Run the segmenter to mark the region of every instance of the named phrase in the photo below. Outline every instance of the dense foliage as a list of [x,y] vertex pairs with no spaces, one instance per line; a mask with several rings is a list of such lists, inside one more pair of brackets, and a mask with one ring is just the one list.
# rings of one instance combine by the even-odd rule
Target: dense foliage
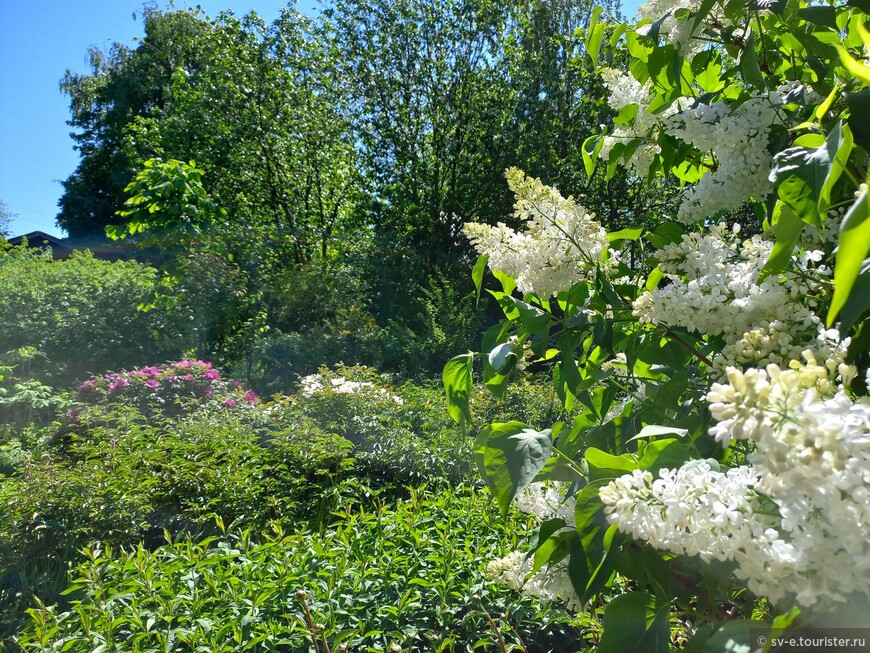
[[774,3],[696,2],[647,2],[635,24],[606,24],[597,9],[586,33],[589,57],[599,63],[616,118],[606,134],[588,138],[584,146],[589,174],[603,158],[609,176],[625,165],[636,175],[684,187],[671,218],[608,232],[586,207],[515,168],[506,173],[523,230],[468,222],[463,229],[481,256],[472,274],[479,289],[488,264],[502,289],[489,291],[503,308],[504,320],[485,335],[481,353],[453,357],[443,374],[452,416],[465,426],[472,421],[470,394],[475,359],[482,361],[484,383],[495,396],[503,396],[520,361],[548,367],[564,406],[581,412],[573,420],[550,423],[497,422],[481,428],[474,449],[479,468],[504,511],[513,503],[539,517],[540,527],[528,558],[518,552],[492,562],[491,576],[580,610],[627,580],[632,590],[610,602],[599,651],[668,651],[684,642],[691,651],[771,650],[772,638],[788,628],[867,625],[870,586],[857,570],[870,561],[866,446],[870,425],[867,265],[870,248],[867,117],[867,7],[858,3],[814,7],[798,0]]
[[[151,247],[143,253],[186,284],[167,293],[196,315],[199,356],[238,364],[252,380],[269,376],[271,356],[290,356],[297,373],[312,373],[321,363],[358,362],[415,374],[437,370],[444,354],[467,350],[480,324],[481,313],[465,300],[473,288],[459,272],[471,253],[461,233],[462,220],[501,221],[511,201],[501,182],[501,171],[523,155],[530,169],[592,198],[614,228],[654,199],[625,177],[585,179],[582,144],[611,113],[603,98],[605,90],[585,55],[581,33],[590,9],[582,2],[505,3],[475,0],[353,2],[333,2],[314,20],[288,9],[270,26],[253,14],[240,18],[225,13],[213,20],[198,12],[145,10],[145,35],[135,49],[116,46],[106,53],[92,51],[90,74],[68,74],[61,85],[71,99],[73,133],[82,156],[78,169],[66,182],[58,223],[74,235],[108,235]],[[310,361],[305,358],[311,341],[327,343]],[[309,288],[322,294],[313,302],[299,291]],[[448,302],[456,313],[430,309]]]
[[29,373],[45,381],[65,384],[90,372],[101,372],[109,369],[146,363],[179,353],[190,343],[195,342],[193,329],[182,308],[144,312],[139,307],[148,303],[160,284],[160,274],[153,267],[129,261],[108,262],[94,259],[88,252],[78,253],[68,260],[52,261],[50,253],[19,247],[0,249],[0,317],[3,327],[0,337],[0,356],[24,348],[32,348]]
[[[0,650],[563,651],[771,650],[757,638],[800,627],[868,626],[870,379],[868,131],[867,5],[860,0],[819,6],[803,1],[650,0],[632,24],[619,23],[615,8],[546,0],[335,0],[314,20],[287,9],[270,25],[256,17],[148,8],[138,45],[91,52],[92,72],[64,78],[81,161],[65,184],[59,223],[75,235],[103,234],[135,244],[144,263],[99,261],[85,253],[61,262],[22,247],[0,249]],[[425,376],[452,355],[442,374],[448,400]],[[474,475],[476,466],[497,502],[491,505]],[[480,352],[461,353],[480,335]]]
[[[481,648],[499,637],[482,612],[489,609],[502,636],[540,650],[593,636],[596,622],[573,617],[484,582],[485,550],[501,555],[527,527],[524,517],[497,524],[484,494],[472,486],[469,443],[457,437],[438,388],[405,383],[394,387],[372,368],[325,369],[301,379],[294,393],[265,401],[206,362],[185,360],[90,377],[77,386],[77,393],[45,408],[55,420],[46,427],[9,422],[0,431],[0,646],[90,651],[111,626],[119,650],[144,650],[137,619],[155,619],[145,631],[172,638],[185,651],[217,635],[223,621],[249,600],[258,618],[242,627],[227,646],[257,646],[269,628],[293,650],[309,650],[310,634],[300,602],[294,600],[295,617],[270,618],[285,613],[296,589],[305,589],[316,621],[327,626],[319,635],[331,642],[349,641],[372,646],[394,642],[424,651],[431,640],[452,651],[477,638]],[[506,407],[520,419],[539,420],[560,412],[559,400],[546,385],[531,384]],[[219,589],[189,596],[190,604],[167,601],[181,575],[218,566],[236,594]],[[98,596],[122,596],[146,574],[163,590],[133,600],[144,612],[99,602]],[[154,626],[182,613],[214,623],[200,632],[179,621],[176,629]],[[100,565],[100,585],[69,583]],[[295,571],[276,578],[275,555]],[[480,396],[493,417],[506,408]],[[478,518],[481,508],[491,515],[488,526]],[[31,621],[24,612],[43,604]],[[18,635],[29,621],[32,626],[19,642]],[[15,382],[15,370],[5,372],[10,385]],[[19,390],[8,396],[23,401]]]
[[495,586],[487,586],[477,554],[511,545],[518,522],[502,522],[487,505],[487,498],[477,490],[449,490],[433,494],[424,488],[393,507],[379,504],[358,508],[342,507],[348,512],[336,526],[323,531],[284,532],[279,525],[258,532],[233,530],[196,543],[181,538],[150,551],[141,547],[125,553],[102,547],[87,549],[70,588],[83,598],[69,612],[35,611],[33,624],[21,641],[24,650],[57,651],[89,651],[102,646],[118,651],[170,650],[177,651],[289,651],[346,650],[466,651],[492,649],[500,636],[510,642],[524,641],[528,651],[561,650],[583,639],[584,623]]

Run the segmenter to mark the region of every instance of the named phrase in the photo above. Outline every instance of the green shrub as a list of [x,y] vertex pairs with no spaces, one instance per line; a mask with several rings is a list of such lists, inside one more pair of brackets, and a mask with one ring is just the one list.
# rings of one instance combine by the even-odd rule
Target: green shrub
[[235,374],[246,379],[263,394],[285,391],[298,377],[314,373],[321,367],[339,364],[372,366],[414,378],[426,378],[440,370],[445,356],[466,351],[475,341],[482,315],[470,294],[462,295],[457,288],[442,279],[431,278],[419,291],[419,295],[402,308],[401,317],[382,320],[373,312],[370,299],[359,279],[350,277],[346,271],[324,271],[318,268],[308,267],[298,271],[288,271],[278,276],[263,291],[268,329],[253,339],[244,355],[228,356],[228,364]]
[[368,295],[357,274],[345,264],[337,262],[324,268],[323,261],[315,260],[298,268],[284,269],[272,275],[263,288],[262,303],[269,315],[269,322],[272,327],[285,333],[298,333],[310,328],[331,323],[340,324],[344,319],[342,314],[347,312],[348,307],[360,306],[360,300]]
[[543,371],[534,373],[518,372],[513,376],[504,400],[496,400],[492,394],[481,385],[475,387],[470,401],[475,421],[478,426],[496,422],[515,420],[540,428],[547,428],[556,421],[570,420],[577,410],[565,411],[563,407],[549,375]]
[[505,641],[514,648],[522,637],[529,651],[564,651],[582,648],[585,619],[569,617],[563,610],[544,607],[532,599],[484,580],[485,561],[516,545],[516,532],[524,529],[524,523],[498,518],[487,495],[470,489],[442,490],[413,492],[408,500],[391,507],[348,511],[334,528],[322,533],[308,532],[285,535],[280,526],[199,541],[177,540],[152,552],[141,547],[125,552],[100,546],[90,547],[71,587],[75,601],[66,609],[37,607],[20,643],[25,650],[83,652],[105,647],[118,653],[153,650],[191,651],[312,651],[314,637],[336,649],[342,642],[351,651],[383,651],[396,644],[404,651],[448,651],[495,650],[497,635],[483,611],[491,615]]
[[243,413],[205,407],[172,422],[151,424],[132,407],[116,406],[112,412],[101,406],[80,412],[79,419],[85,430],[67,430],[55,444],[22,459],[10,446],[9,457],[19,456],[10,477],[0,476],[0,605],[9,606],[11,616],[30,604],[34,595],[54,602],[67,582],[67,571],[79,548],[96,539],[114,546],[131,546],[141,542],[153,548],[162,541],[164,532],[203,535],[213,531],[212,514],[243,525],[264,524],[270,519],[325,520],[341,499],[354,494],[353,488],[343,488],[344,495],[332,489],[349,474],[351,444],[337,435],[308,429],[269,428]]
[[[446,412],[443,389],[439,385],[407,382],[397,386],[390,384],[390,375],[382,375],[370,367],[341,365],[331,370],[323,367],[317,374],[302,378],[297,394],[274,402],[272,410],[281,415],[275,418],[285,423],[310,424],[323,431],[337,433],[354,443],[358,472],[379,483],[400,487],[409,483],[469,480],[474,474],[470,438],[464,436]],[[479,422],[519,420],[534,425],[552,424],[557,419],[567,420],[571,417],[562,409],[557,394],[547,378],[523,373],[516,381],[517,392],[510,392],[505,401],[497,401],[479,387],[473,401],[476,418]]]
[[314,423],[319,429],[340,434],[355,445],[354,453],[358,473],[379,484],[399,488],[410,483],[458,482],[469,478],[472,467],[470,440],[464,439],[444,411],[443,392],[434,386],[423,386],[407,383],[397,388],[371,368],[339,366],[333,371],[324,368],[317,374],[303,377],[298,393],[275,404],[283,411],[282,420]]
[[381,367],[414,377],[430,376],[442,369],[445,358],[465,352],[474,346],[482,321],[483,313],[482,306],[476,305],[472,293],[461,294],[458,284],[452,283],[447,276],[440,278],[430,277],[425,286],[420,287],[419,294],[403,312],[403,318],[389,320],[380,338],[382,353]]
[[381,358],[379,338],[382,331],[371,315],[358,305],[352,304],[338,310],[329,322],[309,326],[299,331],[289,332],[274,330],[258,339],[253,343],[248,360],[237,361],[229,366],[238,375],[244,374],[254,388],[263,394],[271,394],[284,391],[295,383],[299,376],[315,373],[321,366],[331,366],[341,362],[351,365],[379,365]]
[[7,476],[11,475],[24,464],[28,457],[28,453],[21,440],[7,432],[3,432],[0,436],[0,476]]
[[136,307],[147,302],[160,281],[156,269],[134,262],[108,262],[95,259],[89,252],[79,252],[68,260],[52,261],[49,253],[22,247],[0,249],[0,340],[0,353],[31,345],[46,356],[47,363],[36,376],[49,383],[65,384],[90,372],[95,373],[114,368],[129,367],[179,355],[190,339],[182,311],[154,310],[143,312]]
[[58,391],[34,377],[33,372],[46,357],[34,347],[21,347],[0,357],[0,424],[24,429],[28,425],[44,425],[52,421],[64,410],[70,407],[72,400],[68,392]]

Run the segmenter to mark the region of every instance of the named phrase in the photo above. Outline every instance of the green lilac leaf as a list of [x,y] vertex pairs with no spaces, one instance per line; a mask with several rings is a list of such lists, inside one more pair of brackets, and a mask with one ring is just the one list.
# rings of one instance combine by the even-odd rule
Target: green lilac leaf
[[478,257],[472,271],[472,277],[476,290],[475,305],[478,305],[480,300],[483,278],[489,258],[489,254],[483,254]]
[[866,188],[847,213],[841,226],[840,235],[834,270],[834,292],[827,318],[827,326],[831,326],[848,299],[858,276],[862,263],[870,250],[870,199]]
[[646,592],[630,592],[617,597],[610,602],[604,613],[604,629],[598,649],[599,653],[666,653],[670,650],[669,643],[670,630],[668,621],[669,604],[665,602],[659,603],[655,596]]
[[848,299],[840,312],[840,319],[839,330],[842,337],[846,337],[851,327],[870,307],[870,259],[865,259],[863,262]]
[[447,398],[448,412],[455,421],[462,425],[473,422],[469,403],[472,386],[472,374],[473,354],[468,353],[451,358],[444,367],[442,374],[442,379]]
[[507,514],[510,504],[521,489],[533,481],[550,457],[552,443],[549,431],[538,431],[520,422],[513,421],[505,423],[494,423],[482,429],[475,442],[475,458],[479,469],[500,507],[503,514]]

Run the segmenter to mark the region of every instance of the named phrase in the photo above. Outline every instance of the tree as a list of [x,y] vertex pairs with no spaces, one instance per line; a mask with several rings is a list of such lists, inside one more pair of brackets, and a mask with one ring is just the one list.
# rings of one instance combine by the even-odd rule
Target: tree
[[491,202],[500,195],[502,209],[507,207],[501,188],[501,175],[505,162],[498,141],[510,104],[496,62],[505,20],[500,6],[487,0],[387,1],[340,0],[325,12],[336,56],[351,87],[351,98],[345,109],[352,117],[372,202],[363,210],[377,233],[397,245],[426,251],[419,261],[427,272],[465,251],[458,238],[462,220],[496,212]]
[[335,230],[346,215],[356,181],[354,154],[343,122],[332,106],[336,92],[326,59],[307,19],[288,10],[270,27],[253,14],[240,19],[223,14],[199,43],[210,63],[201,70],[174,75],[171,88],[173,103],[158,115],[139,120],[131,128],[126,142],[140,158],[157,155],[167,157],[194,156],[203,170],[209,193],[228,214],[225,237],[239,253],[247,246],[249,259],[268,253],[283,266],[304,264],[317,254],[326,261],[335,242]]
[[148,159],[124,191],[129,196],[122,209],[116,212],[122,220],[121,225],[110,225],[106,227],[106,234],[113,239],[137,236],[144,244],[186,248],[200,240],[213,238],[213,234],[219,230],[226,213],[210,199],[202,184],[202,170],[196,168],[193,162],[188,164],[177,160]]
[[334,108],[338,82],[311,21],[287,9],[273,25],[267,25],[253,13],[240,19],[227,13],[212,21],[195,12],[146,12],[145,39],[132,51],[116,46],[108,58],[95,50],[92,76],[67,76],[63,86],[72,97],[73,125],[84,130],[75,136],[83,156],[78,171],[66,182],[60,222],[73,233],[102,228],[118,221],[114,216],[127,198],[123,189],[149,158],[195,160],[203,171],[203,183],[209,196],[228,214],[219,233],[235,256],[261,270],[266,266],[302,265],[316,255],[325,260],[334,255],[337,228],[349,213],[357,180],[354,150],[343,119]]
[[[598,133],[601,125],[609,123],[615,114],[606,101],[607,90],[586,51],[586,33],[592,13],[592,5],[586,0],[528,0],[512,5],[499,66],[507,79],[514,109],[510,122],[502,128],[508,151],[514,155],[508,166],[521,165],[527,173],[582,199],[583,203],[593,209],[608,227],[615,230],[627,225],[639,215],[649,214],[652,206],[661,202],[661,194],[650,194],[637,178],[619,172],[608,178],[601,169],[588,176],[583,156],[583,145],[588,137]],[[617,3],[604,3],[605,10],[615,14]]]
[[[343,91],[322,38],[313,22],[288,9],[270,26],[252,13],[242,18],[226,13],[211,21],[195,12],[146,13],[146,36],[135,50],[116,49],[93,75],[67,80],[74,107],[87,106],[73,115],[89,128],[79,136],[85,144],[79,174],[72,177],[63,201],[101,202],[101,214],[81,217],[71,210],[70,219],[80,231],[94,228],[150,246],[157,245],[165,267],[182,285],[173,289],[196,307],[204,353],[239,349],[264,323],[263,288],[291,283],[302,268],[314,267],[321,276],[330,277],[329,267],[342,260],[344,249],[359,240],[348,235],[359,183],[352,137],[335,101]],[[80,197],[74,183],[94,170]]]
[[454,271],[469,259],[468,247],[461,235],[462,223],[472,220],[493,224],[510,220],[511,196],[504,190],[504,169],[528,159],[530,171],[558,182],[578,194],[586,193],[616,220],[624,220],[631,204],[624,176],[606,184],[602,175],[592,183],[586,181],[581,146],[611,112],[603,101],[604,89],[585,54],[581,28],[587,22],[589,6],[587,2],[542,0],[508,4],[489,0],[405,0],[401,2],[342,0],[324,14],[352,93],[351,114],[372,201],[359,207],[375,228],[376,239],[382,239],[372,285],[381,291],[378,314],[392,315],[396,306],[410,306],[408,294],[437,271]]
[[590,5],[584,0],[529,0],[516,4],[511,14],[511,23],[506,35],[502,64],[509,78],[515,106],[513,134],[517,160],[523,161],[528,173],[539,176],[565,189],[580,189],[588,186],[581,154],[582,142],[610,117],[610,110],[604,99],[604,88],[585,54],[584,31],[589,19]]
[[76,170],[62,184],[65,191],[59,201],[58,225],[73,236],[102,235],[104,227],[115,222],[114,214],[124,202],[124,190],[138,167],[138,162],[125,145],[125,133],[136,120],[160,114],[172,104],[171,85],[173,75],[180,70],[191,72],[204,65],[203,54],[198,44],[212,27],[201,15],[185,11],[165,13],[150,8],[144,12],[145,35],[134,50],[117,43],[106,54],[93,47],[89,53],[91,72],[80,76],[68,71],[60,84],[61,90],[70,96],[72,117],[67,123],[76,130],[71,134],[81,158]]
[[9,228],[12,219],[16,215],[12,214],[3,200],[0,200],[0,237],[6,238],[10,235]]

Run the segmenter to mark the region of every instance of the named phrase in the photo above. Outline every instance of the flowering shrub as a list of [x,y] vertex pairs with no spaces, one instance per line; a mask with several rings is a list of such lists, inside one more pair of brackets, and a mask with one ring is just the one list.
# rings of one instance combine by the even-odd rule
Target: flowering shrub
[[[596,9],[587,31],[586,52],[597,64],[603,44],[609,66],[601,69],[616,118],[610,132],[587,139],[584,158],[588,174],[604,159],[609,177],[619,167],[684,188],[672,221],[605,234],[592,215],[544,184],[512,169],[507,174],[520,211],[533,216],[524,235],[471,223],[464,229],[481,256],[472,276],[480,291],[487,262],[502,289],[492,291],[506,319],[485,337],[484,351],[451,358],[443,372],[450,414],[463,425],[472,424],[472,376],[476,359],[481,361],[485,386],[501,398],[527,348],[547,367],[564,406],[574,417],[554,424],[494,423],[479,429],[474,447],[478,466],[504,512],[513,501],[539,516],[539,532],[529,556],[517,552],[490,564],[490,575],[531,592],[583,607],[614,587],[632,588],[607,606],[599,651],[670,651],[672,622],[694,651],[757,650],[748,630],[827,625],[870,626],[870,406],[868,368],[870,361],[870,200],[868,194],[870,67],[865,64],[870,41],[866,3],[814,6],[802,0],[771,2],[655,0],[641,7],[636,23],[607,25]],[[728,227],[729,213],[748,205],[756,217]],[[628,61],[627,71],[612,67],[619,60]],[[630,242],[632,257],[617,253]]]
[[385,388],[378,388],[373,382],[365,381],[356,381],[350,380],[343,376],[335,376],[329,375],[325,376],[321,373],[315,373],[301,378],[299,382],[301,396],[310,397],[316,395],[332,393],[341,394],[373,394],[388,398],[400,405],[405,402],[399,396],[390,394]]
[[302,432],[313,422],[327,432],[339,434],[354,445],[353,454],[357,472],[384,487],[401,490],[406,485],[423,481],[430,483],[457,482],[468,479],[471,473],[467,444],[457,439],[439,401],[435,389],[417,388],[410,384],[398,389],[387,384],[384,376],[371,367],[339,365],[333,370],[323,367],[319,373],[302,377],[297,394],[271,403],[265,410],[282,423],[293,423]]
[[[239,381],[223,379],[220,373],[210,362],[182,360],[158,366],[148,366],[130,371],[112,372],[87,379],[80,386],[76,398],[79,403],[89,405],[103,405],[117,403],[138,407],[145,415],[157,410],[165,414],[177,414],[190,405],[195,404],[238,410],[260,403],[256,393],[243,387]],[[76,409],[71,409],[70,416],[74,418]]]

